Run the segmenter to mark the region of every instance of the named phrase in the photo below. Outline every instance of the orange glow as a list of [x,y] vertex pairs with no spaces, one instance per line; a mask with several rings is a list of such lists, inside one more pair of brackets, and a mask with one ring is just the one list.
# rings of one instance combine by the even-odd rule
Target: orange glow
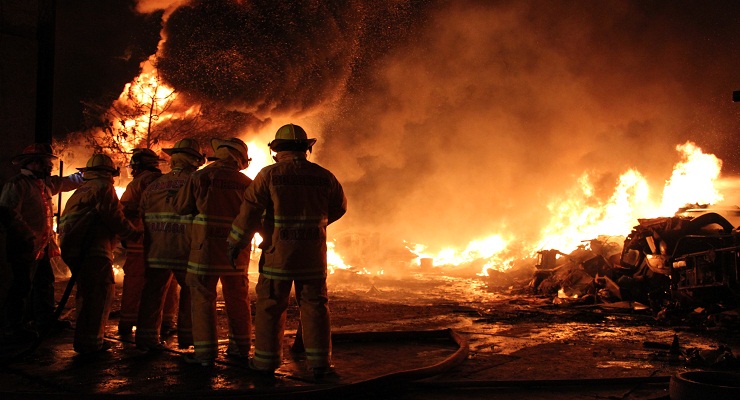
[[667,181],[664,189],[662,202],[659,211],[660,215],[672,215],[679,208],[689,204],[715,204],[722,201],[723,197],[716,188],[722,165],[722,161],[712,154],[705,154],[694,143],[689,142],[676,146],[676,150],[682,153],[683,160],[675,166],[671,178]]
[[341,256],[335,250],[335,244],[332,242],[327,242],[327,256],[328,270],[331,275],[338,269],[343,269],[348,270],[352,266],[346,265]]
[[426,246],[421,244],[416,244],[411,247],[407,247],[411,252],[418,256],[415,262],[420,264],[422,258],[431,258],[433,261],[433,265],[442,266],[458,266],[471,263],[477,260],[486,260],[485,264],[481,273],[487,275],[486,271],[489,269],[495,269],[503,271],[509,268],[510,260],[504,259],[501,255],[507,248],[509,241],[499,234],[495,234],[486,238],[470,242],[465,249],[461,251],[451,248],[445,248],[435,254],[428,252]]
[[249,156],[252,160],[248,168],[241,172],[253,179],[261,169],[273,163],[273,160],[268,147],[265,142],[259,142],[255,140],[245,142],[248,148]]
[[637,219],[672,216],[682,207],[688,204],[714,204],[722,200],[723,196],[715,188],[720,175],[722,162],[712,154],[705,154],[694,143],[688,142],[676,147],[682,159],[675,165],[671,178],[667,180],[661,197],[653,196],[647,181],[639,171],[632,169],[626,171],[620,176],[608,201],[600,201],[595,195],[595,191],[588,173],[581,174],[574,187],[561,197],[553,198],[546,206],[550,212],[551,217],[542,230],[540,240],[535,243],[523,243],[524,254],[520,254],[516,257],[504,257],[510,244],[518,242],[516,238],[506,238],[501,233],[471,241],[464,250],[446,248],[434,253],[419,243],[407,248],[418,256],[417,263],[422,258],[432,258],[435,266],[457,266],[478,261],[486,262],[479,275],[487,275],[489,268],[505,272],[516,258],[532,257],[541,249],[558,249],[564,252],[575,250],[583,242],[602,236],[626,236],[637,223]]
[[[133,119],[128,119],[121,122],[127,131],[144,133],[151,130],[151,125],[161,124],[177,117],[184,117],[199,111],[198,106],[192,106],[185,110],[178,110],[177,115],[167,110],[176,99],[175,90],[165,84],[158,78],[157,71],[151,66],[151,62],[145,62],[144,71],[131,82],[127,83],[118,99],[114,102],[113,108],[124,110],[139,105],[147,105],[147,109],[152,108],[147,112],[142,113]],[[120,141],[119,145],[128,152],[137,147],[141,147],[142,134],[128,136]]]
[[[687,204],[715,204],[724,198],[715,187],[720,175],[722,162],[713,155],[705,153],[691,141],[675,147],[681,158],[674,166],[672,175],[665,183],[661,195],[657,188],[651,188],[646,178],[636,169],[628,169],[619,176],[610,195],[600,198],[594,185],[594,176],[588,171],[582,173],[571,188],[566,188],[542,204],[549,212],[549,220],[544,220],[536,240],[515,237],[504,228],[480,238],[473,239],[463,248],[444,247],[433,250],[422,244],[414,244],[406,247],[418,258],[410,261],[414,265],[421,265],[421,259],[429,258],[436,267],[482,266],[479,275],[488,275],[489,270],[505,271],[511,268],[515,260],[534,257],[538,250],[556,249],[566,252],[574,250],[584,242],[602,236],[620,236],[628,234],[639,218],[671,216]],[[136,101],[152,105],[162,111],[154,122],[143,117],[124,122],[130,129],[140,131],[149,123],[158,124],[186,113],[198,112],[198,106],[193,106],[175,115],[166,111],[174,90],[161,83],[149,62],[141,75],[127,85],[117,102],[126,102],[133,96]],[[273,163],[272,154],[267,146],[275,127],[264,126],[261,133],[251,135],[246,142],[252,162],[242,173],[253,179],[262,168]],[[361,271],[356,273],[368,273],[366,268],[380,268],[381,266],[353,266],[346,264],[332,242],[327,242],[328,271],[333,274],[338,270]],[[252,257],[258,257],[260,240],[252,243]],[[121,143],[125,149],[137,148],[138,143]],[[119,198],[126,187],[116,187]]]

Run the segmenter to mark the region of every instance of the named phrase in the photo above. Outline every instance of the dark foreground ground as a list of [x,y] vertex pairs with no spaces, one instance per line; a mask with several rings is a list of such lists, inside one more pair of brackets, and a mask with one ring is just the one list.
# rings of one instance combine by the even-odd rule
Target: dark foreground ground
[[[687,371],[739,372],[732,357],[740,353],[740,338],[737,332],[726,328],[708,329],[691,326],[661,326],[648,312],[630,304],[582,306],[531,296],[508,295],[488,287],[486,279],[427,274],[396,278],[334,276],[329,280],[334,332],[334,360],[338,375],[317,383],[306,369],[302,355],[285,352],[284,361],[274,379],[253,374],[244,364],[221,357],[212,369],[184,363],[174,337],[167,338],[171,350],[160,354],[146,354],[136,350],[132,338],[118,335],[115,314],[109,324],[107,338],[113,345],[110,352],[94,357],[81,357],[72,352],[72,330],[61,331],[46,339],[32,354],[22,359],[4,362],[0,371],[0,399],[164,398],[181,399],[204,398],[329,398],[453,399],[668,399],[670,376]],[[286,348],[293,342],[296,326],[296,309],[290,308]],[[73,296],[63,317],[74,322]],[[226,349],[226,333],[222,317],[222,353]],[[67,282],[61,281],[58,285],[59,299]],[[219,302],[219,313],[223,317],[223,304]]]

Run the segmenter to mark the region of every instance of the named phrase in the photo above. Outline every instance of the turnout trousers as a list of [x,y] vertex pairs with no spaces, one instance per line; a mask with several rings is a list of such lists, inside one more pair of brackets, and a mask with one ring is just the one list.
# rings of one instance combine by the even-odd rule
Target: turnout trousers
[[127,253],[123,268],[124,275],[119,325],[119,329],[123,329],[124,331],[128,332],[132,326],[136,325],[140,300],[145,280],[145,261],[143,253],[131,251]]
[[55,322],[54,318],[54,314],[56,306],[55,293],[55,278],[48,254],[48,245],[41,259],[37,260],[33,269],[31,296],[28,306],[30,306],[27,317],[32,318],[36,327],[42,330]]
[[137,323],[137,327],[135,340],[137,345],[148,346],[157,345],[161,340],[160,336],[163,329],[167,324],[167,304],[172,303],[173,289],[177,299],[177,288],[180,287],[179,296],[177,323],[178,348],[187,348],[193,344],[192,322],[191,315],[191,302],[190,293],[185,281],[186,271],[155,268],[147,268],[146,273],[146,280],[143,288]]
[[3,320],[3,333],[8,334],[20,331],[24,323],[24,317],[31,308],[29,303],[32,284],[31,285],[32,275],[35,261],[31,261],[27,263],[18,262],[9,264],[10,275],[13,279],[4,282],[9,285],[5,305],[1,308]]
[[282,363],[282,347],[287,310],[291,289],[295,283],[296,298],[299,306],[303,337],[308,365],[312,368],[327,367],[331,366],[331,335],[327,288],[325,279],[305,280],[278,280],[267,278],[260,273],[256,288],[257,297],[255,315],[255,347],[253,360],[255,367],[266,370],[277,369]]
[[[180,289],[181,287],[176,278],[170,279],[170,282],[165,297],[165,303],[164,301],[161,330],[164,333],[176,327],[177,324],[180,305]],[[190,314],[190,298],[188,293],[187,295],[188,309],[188,314]],[[182,274],[183,280],[183,285],[185,285],[184,279],[185,275],[184,270]],[[187,324],[191,323],[189,318]],[[190,324],[188,329],[192,330]]]
[[192,312],[192,321],[195,357],[201,360],[214,360],[218,354],[218,338],[216,306],[217,292],[217,285],[220,279],[229,328],[229,345],[226,353],[242,356],[248,356],[251,348],[251,314],[248,287],[248,278],[246,274],[240,275],[201,275],[188,272],[185,280],[190,289]]
[[105,257],[86,257],[81,260],[75,271],[78,294],[81,296],[81,306],[76,324],[74,343],[74,351],[81,353],[86,353],[100,350],[103,344],[105,330],[114,296],[114,275],[111,261]]

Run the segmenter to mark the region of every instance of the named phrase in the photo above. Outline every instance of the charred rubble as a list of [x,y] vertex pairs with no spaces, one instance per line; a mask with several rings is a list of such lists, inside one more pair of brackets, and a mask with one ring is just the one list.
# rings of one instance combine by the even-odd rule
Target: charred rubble
[[740,232],[727,219],[718,213],[708,212],[698,216],[681,216],[641,219],[621,244],[613,238],[601,237],[590,241],[567,255],[555,249],[540,251],[534,274],[526,289],[538,295],[555,297],[555,302],[570,302],[578,304],[619,304],[629,309],[650,311],[657,320],[670,324],[694,324],[706,327],[721,326],[738,329],[737,307],[740,300]]

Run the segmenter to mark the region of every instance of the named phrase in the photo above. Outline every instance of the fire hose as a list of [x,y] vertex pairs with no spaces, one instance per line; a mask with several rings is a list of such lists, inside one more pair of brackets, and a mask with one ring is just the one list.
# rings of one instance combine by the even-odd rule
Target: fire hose
[[[584,387],[651,384],[667,384],[670,380],[672,392],[676,377],[662,376],[599,378],[509,380],[441,380],[433,378],[450,370],[466,360],[469,352],[467,340],[451,329],[430,331],[402,331],[380,332],[335,333],[331,337],[334,343],[371,342],[386,342],[398,344],[404,341],[451,339],[458,347],[454,353],[441,362],[423,367],[395,372],[348,384],[322,384],[309,387],[274,387],[259,389],[217,391],[207,394],[200,394],[198,398],[240,398],[247,397],[251,399],[314,399],[353,397],[359,394],[376,396],[382,392],[398,393],[399,390],[441,391],[450,390],[454,391],[476,389],[486,390],[493,389],[543,389],[559,387]],[[110,398],[112,393],[55,393],[54,398],[85,399]],[[161,395],[137,393],[134,398],[161,398]],[[236,367],[244,367],[244,365],[226,361],[216,361],[217,363]],[[277,374],[285,378],[302,380],[285,374]],[[181,354],[184,352],[169,349],[168,353]],[[166,396],[178,398],[178,395],[170,392]],[[129,395],[121,394],[112,396],[121,398]],[[183,394],[182,397],[189,398],[192,394]]]
[[[466,339],[451,329],[421,331],[360,332],[354,333],[332,333],[333,343],[350,343],[354,342],[369,343],[385,342],[397,344],[403,341],[436,340],[450,340],[457,345],[456,351],[445,359],[435,364],[386,374],[357,382],[342,384],[330,383],[299,387],[274,387],[259,389],[217,391],[207,394],[200,394],[197,398],[238,398],[261,399],[320,399],[350,397],[362,393],[373,393],[379,390],[392,390],[403,386],[411,381],[433,377],[449,370],[465,361],[469,352],[469,347]],[[129,396],[125,394],[115,395],[108,393],[56,393],[52,397],[59,399],[92,399]],[[131,397],[138,399],[161,399],[162,395],[137,393]],[[217,360],[216,363],[237,367],[246,367],[242,364]],[[284,378],[302,380],[299,378],[277,373],[276,375]],[[173,350],[165,350],[169,353],[182,354],[185,352]],[[4,398],[13,394],[8,392],[0,392]],[[190,398],[192,394],[184,393],[182,398]],[[167,397],[179,397],[175,394],[168,393]]]

